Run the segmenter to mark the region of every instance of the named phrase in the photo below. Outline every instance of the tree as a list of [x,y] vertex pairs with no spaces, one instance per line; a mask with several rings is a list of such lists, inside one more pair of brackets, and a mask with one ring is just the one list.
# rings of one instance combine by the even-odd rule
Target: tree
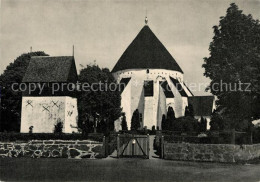
[[201,115],[200,124],[199,122],[199,126],[200,130],[199,128],[200,132],[206,132],[207,128],[207,121],[205,117],[204,119]]
[[132,118],[131,119],[131,130],[137,130],[141,127],[139,117],[140,117],[140,113],[139,113],[138,109],[136,109],[133,114]]
[[213,41],[211,42],[209,47],[210,53],[209,57],[204,58],[203,68],[205,68],[205,76],[211,79],[210,85],[208,88],[212,94],[217,96],[218,100],[216,103],[217,105],[217,112],[220,112],[226,122],[231,122],[227,125],[223,125],[230,127],[225,129],[245,130],[250,122],[254,119],[260,118],[260,86],[259,82],[260,78],[260,29],[260,25],[258,20],[254,20],[250,14],[248,15],[243,14],[241,9],[240,11],[236,4],[232,3],[228,9],[225,17],[220,17],[219,25],[213,27],[214,33]]
[[20,84],[22,81],[24,75],[29,64],[29,62],[32,56],[48,56],[47,54],[41,51],[36,52],[26,53],[25,53],[16,58],[13,62],[8,65],[4,71],[0,76],[0,80],[1,100],[1,124],[0,131],[13,131],[20,132],[21,110],[22,96],[22,92],[19,91],[19,92],[12,90],[12,86],[11,88],[12,83],[16,83]]
[[107,124],[104,119],[101,119],[99,123],[97,125],[98,130],[96,130],[100,133],[106,133],[108,128],[107,129]]
[[193,106],[191,104],[187,104],[189,105],[185,107],[185,114],[183,115],[188,116],[189,116],[193,118],[194,118],[194,113]]
[[128,129],[126,119],[125,113],[121,114],[123,115],[122,120],[122,124],[121,122],[122,129],[123,131],[127,131]]
[[195,119],[189,116],[182,116],[184,117],[180,117],[175,120],[174,125],[174,131],[185,132],[198,132],[199,130],[199,124],[198,120]]
[[211,116],[210,125],[210,130],[213,131],[219,131],[224,130],[225,126],[224,128],[224,121],[221,115],[215,110],[214,110]]
[[167,127],[169,130],[173,130],[173,125],[176,118],[175,117],[175,113],[172,107],[169,106],[168,108],[167,115],[167,120],[166,124],[167,122]]
[[114,121],[120,117],[121,113],[121,99],[120,92],[116,89],[117,85],[115,80],[111,72],[106,68],[101,69],[96,65],[87,65],[87,67],[80,70],[79,79],[80,84],[81,82],[81,90],[79,94],[78,100],[79,120],[79,126],[81,129],[84,125],[88,132],[92,131],[93,125],[95,129],[96,123],[90,123],[90,118],[94,118],[93,121],[96,122],[104,121],[109,131],[114,130]]
[[166,130],[167,128],[166,118],[165,114],[162,115],[161,128],[162,130]]

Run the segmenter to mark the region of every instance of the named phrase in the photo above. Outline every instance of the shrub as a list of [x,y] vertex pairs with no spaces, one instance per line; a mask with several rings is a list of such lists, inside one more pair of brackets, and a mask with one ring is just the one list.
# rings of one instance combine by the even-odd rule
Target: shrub
[[199,132],[199,124],[198,120],[195,119],[189,116],[187,117],[184,116],[184,117],[177,118],[173,123],[173,131],[184,132],[190,133],[195,132]]
[[60,133],[62,134],[48,133],[31,133],[33,134],[25,133],[0,133],[0,141],[6,141],[4,142],[11,141],[22,141],[26,142],[32,140],[84,140],[89,139],[102,142],[103,140],[103,136],[105,135],[98,133],[94,134],[90,133],[88,135],[84,135],[77,133],[72,134],[68,134]]
[[121,114],[123,115],[122,120],[121,127],[122,125],[122,130],[123,130],[127,131],[128,129],[126,119],[125,113]]
[[54,133],[58,133],[61,134],[63,129],[63,124],[59,119],[58,121],[54,128]]

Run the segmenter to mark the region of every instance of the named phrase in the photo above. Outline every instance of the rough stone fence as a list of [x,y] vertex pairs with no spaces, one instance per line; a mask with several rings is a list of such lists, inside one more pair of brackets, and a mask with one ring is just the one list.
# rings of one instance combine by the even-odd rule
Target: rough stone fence
[[88,158],[93,159],[106,157],[105,140],[105,136],[102,142],[90,140],[34,140],[27,142],[0,142],[0,157],[4,158],[5,157],[20,157],[43,158],[78,158],[76,159]]
[[225,162],[230,163],[241,162],[245,162],[255,160],[260,160],[260,144],[246,145],[223,144],[203,144],[181,143],[171,143],[164,141],[163,142],[161,150],[162,154],[161,158],[166,159],[174,160],[193,161],[197,161],[220,162]]

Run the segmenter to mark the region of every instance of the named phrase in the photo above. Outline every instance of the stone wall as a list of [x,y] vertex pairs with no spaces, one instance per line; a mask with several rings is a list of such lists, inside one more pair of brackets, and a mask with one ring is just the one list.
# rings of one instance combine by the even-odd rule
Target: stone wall
[[92,159],[104,157],[104,151],[103,143],[89,140],[75,141],[76,140],[71,141],[67,140],[33,140],[27,143],[9,142],[0,142],[0,157],[4,158],[5,157],[21,157],[44,158],[75,158],[79,159],[84,158],[88,158]]
[[248,161],[258,159],[260,159],[260,144],[248,145],[243,145],[221,144],[200,144],[178,143],[170,143],[164,142],[163,153],[164,160],[165,159],[178,160],[195,161],[199,161],[222,162],[231,162],[231,163],[235,162]]

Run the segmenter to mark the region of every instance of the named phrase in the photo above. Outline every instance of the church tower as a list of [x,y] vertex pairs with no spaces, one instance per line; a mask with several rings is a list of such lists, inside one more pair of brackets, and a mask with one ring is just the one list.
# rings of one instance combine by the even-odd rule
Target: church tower
[[151,130],[153,126],[161,128],[162,115],[167,113],[167,109],[170,105],[174,109],[176,117],[184,116],[185,108],[188,104],[188,97],[193,95],[186,86],[183,81],[183,72],[179,65],[152,31],[147,24],[148,20],[147,17],[145,21],[146,25],[141,30],[119,59],[112,71],[113,75],[118,83],[126,85],[121,90],[121,106],[126,115],[128,129],[131,125],[131,119],[134,111],[138,109],[140,116],[141,127],[146,127]]

